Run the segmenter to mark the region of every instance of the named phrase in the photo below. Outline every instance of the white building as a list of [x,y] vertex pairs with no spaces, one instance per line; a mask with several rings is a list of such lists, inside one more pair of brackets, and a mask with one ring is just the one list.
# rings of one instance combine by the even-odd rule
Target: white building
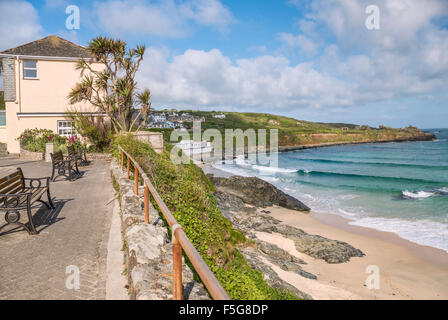
[[214,118],[221,119],[225,119],[226,117],[226,115],[224,114],[217,114],[213,115]]
[[166,116],[164,115],[150,115],[149,117],[149,121],[152,122],[165,122],[166,120]]
[[212,147],[210,142],[205,141],[197,142],[199,141],[187,140],[183,140],[178,143],[174,144],[174,145],[183,150],[184,154],[188,156],[195,154],[203,153],[209,153],[212,151]]

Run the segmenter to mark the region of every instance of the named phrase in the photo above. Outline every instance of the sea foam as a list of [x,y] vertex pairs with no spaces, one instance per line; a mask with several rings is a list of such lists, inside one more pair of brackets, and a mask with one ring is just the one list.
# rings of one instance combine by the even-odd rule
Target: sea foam
[[348,224],[376,229],[382,231],[395,233],[402,238],[418,244],[438,248],[448,252],[448,225],[446,224],[428,220],[422,220],[414,221],[392,218],[370,217],[366,217],[358,220],[349,222]]
[[275,167],[269,167],[265,166],[253,165],[252,168],[259,171],[270,173],[293,173],[298,172],[298,170],[292,169],[281,168]]
[[420,191],[416,192],[412,192],[407,190],[403,191],[402,190],[402,195],[407,198],[418,199],[422,199],[430,197],[435,195],[436,194],[432,192]]

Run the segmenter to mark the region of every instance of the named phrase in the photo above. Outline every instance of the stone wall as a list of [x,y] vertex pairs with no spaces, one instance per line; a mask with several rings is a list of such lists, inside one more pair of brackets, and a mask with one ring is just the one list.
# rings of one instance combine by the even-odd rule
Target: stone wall
[[20,150],[20,159],[33,161],[37,161],[44,160],[44,153],[40,152],[34,152],[26,150],[22,148]]
[[164,145],[163,134],[159,132],[139,131],[137,132],[133,132],[133,135],[139,140],[143,142],[151,144],[152,148],[158,153],[164,152],[163,151]]
[[111,159],[111,154],[109,153],[86,153],[87,160],[90,161],[97,160],[101,160],[110,161]]
[[[156,209],[150,204],[149,217],[150,224],[144,223],[143,198],[143,186],[138,197],[134,192],[134,182],[127,179],[125,173],[121,171],[117,162],[114,158],[111,162],[111,172],[119,186],[119,192],[121,208],[122,236],[123,236],[126,271],[128,279],[130,299],[143,300],[169,300],[173,299],[172,290],[172,246],[165,226]],[[202,284],[194,281],[192,272],[183,261],[183,294],[185,300],[208,300],[209,298]]]

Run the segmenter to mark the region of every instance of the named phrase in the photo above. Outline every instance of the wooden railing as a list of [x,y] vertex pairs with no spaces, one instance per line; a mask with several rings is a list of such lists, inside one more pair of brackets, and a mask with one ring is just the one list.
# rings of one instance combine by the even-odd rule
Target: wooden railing
[[121,169],[123,172],[125,156],[127,161],[127,179],[130,179],[130,163],[132,162],[134,167],[135,193],[139,194],[138,185],[139,187],[139,175],[144,183],[144,208],[145,222],[149,224],[149,192],[156,202],[171,229],[172,233],[173,259],[173,298],[176,300],[182,300],[182,249],[183,249],[213,299],[218,300],[231,300],[228,295],[202,258],[186,235],[181,225],[179,225],[172,213],[165,204],[140,165],[120,146],[118,146],[121,156]]

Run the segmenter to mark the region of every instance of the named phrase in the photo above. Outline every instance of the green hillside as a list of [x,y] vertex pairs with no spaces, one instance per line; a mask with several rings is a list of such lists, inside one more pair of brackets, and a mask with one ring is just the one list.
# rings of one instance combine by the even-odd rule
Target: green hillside
[[[250,128],[257,129],[279,129],[279,147],[292,147],[319,144],[371,142],[421,140],[430,140],[434,138],[434,135],[424,133],[417,128],[410,126],[406,128],[395,129],[383,126],[379,128],[374,128],[364,125],[337,123],[330,124],[326,123],[321,123],[298,120],[288,117],[263,113],[210,112],[186,110],[181,112],[187,112],[195,116],[204,117],[206,121],[201,124],[203,130],[211,128],[217,129],[224,133],[224,129],[234,129],[238,128],[245,130]],[[226,114],[226,119],[217,119],[212,116],[216,114]],[[186,128],[191,129],[192,123],[186,123]],[[170,129],[165,132],[165,137],[168,138]]]

